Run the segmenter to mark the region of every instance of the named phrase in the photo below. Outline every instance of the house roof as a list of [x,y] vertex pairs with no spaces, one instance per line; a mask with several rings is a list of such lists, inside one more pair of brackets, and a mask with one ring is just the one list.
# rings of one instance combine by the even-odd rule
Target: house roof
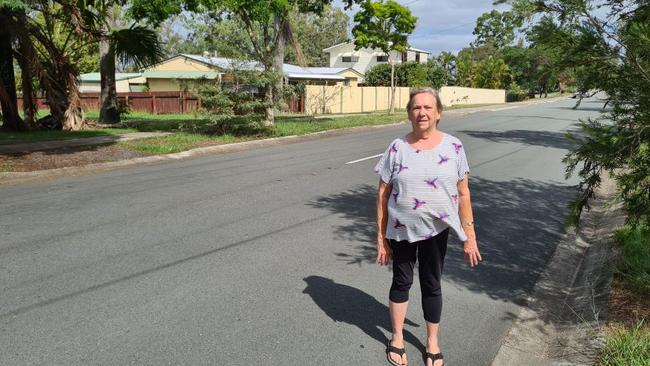
[[146,71],[141,75],[148,79],[214,79],[218,78],[219,72],[213,71]]
[[[79,80],[83,82],[101,82],[101,74],[98,72],[91,73],[84,73],[79,76]],[[118,81],[131,79],[140,77],[143,75],[140,73],[115,73],[115,81]]]
[[216,67],[223,70],[236,68],[235,69],[254,71],[259,71],[263,70],[263,66],[259,62],[233,59],[221,57],[208,57],[200,55],[186,54],[181,54],[181,56],[203,63],[210,66]]
[[345,80],[346,78],[340,74],[344,72],[351,71],[360,76],[364,76],[360,73],[352,68],[338,67],[339,68],[322,67],[304,67],[288,64],[283,64],[283,71],[286,76],[290,78],[303,79],[315,79],[338,80]]
[[[330,51],[340,47],[346,45],[352,44],[352,42],[344,42],[329,47],[322,50],[324,52],[329,53]],[[430,52],[424,50],[411,47],[410,46],[407,50],[424,53],[431,54]]]

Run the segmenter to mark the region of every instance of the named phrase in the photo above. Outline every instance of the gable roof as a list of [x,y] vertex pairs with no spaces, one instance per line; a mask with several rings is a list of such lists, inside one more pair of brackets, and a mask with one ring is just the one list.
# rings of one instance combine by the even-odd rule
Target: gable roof
[[141,75],[148,79],[215,79],[219,77],[219,72],[213,71],[146,71]]
[[[352,42],[344,42],[329,47],[322,50],[324,52],[328,53],[333,50],[340,47],[348,45],[353,44]],[[431,54],[430,52],[424,50],[411,47],[409,47],[408,49],[407,47],[407,51],[413,51],[422,53]]]

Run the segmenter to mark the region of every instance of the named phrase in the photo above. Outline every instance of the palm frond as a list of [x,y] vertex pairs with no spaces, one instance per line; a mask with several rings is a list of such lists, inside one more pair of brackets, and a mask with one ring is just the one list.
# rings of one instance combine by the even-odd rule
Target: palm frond
[[112,31],[109,35],[110,43],[114,50],[116,58],[123,64],[132,64],[139,68],[143,68],[157,63],[163,60],[165,56],[165,52],[161,43],[158,39],[156,32],[141,25],[132,25],[131,27]]

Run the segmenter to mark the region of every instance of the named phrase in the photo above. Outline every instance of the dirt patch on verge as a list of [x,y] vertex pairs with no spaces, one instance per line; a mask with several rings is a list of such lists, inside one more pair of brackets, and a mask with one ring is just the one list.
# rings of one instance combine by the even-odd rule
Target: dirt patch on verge
[[620,279],[614,278],[610,289],[609,302],[608,323],[611,325],[619,325],[632,328],[638,325],[641,320],[645,319],[643,326],[650,327],[650,297],[633,294],[624,287]]
[[145,153],[133,151],[119,145],[98,145],[92,146],[73,147],[42,151],[35,151],[26,153],[0,154],[0,172],[23,172],[43,170],[70,167],[82,166],[90,164],[116,161],[146,156],[151,155]]

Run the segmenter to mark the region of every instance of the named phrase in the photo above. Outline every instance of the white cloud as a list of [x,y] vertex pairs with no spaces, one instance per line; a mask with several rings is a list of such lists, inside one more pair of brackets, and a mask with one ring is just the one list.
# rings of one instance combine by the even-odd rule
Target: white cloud
[[[414,47],[430,51],[434,56],[443,51],[450,51],[454,53],[467,46],[474,40],[473,32],[478,16],[495,8],[490,0],[396,0],[400,3],[409,7],[413,15],[418,16],[418,22],[415,30],[408,41]],[[355,6],[347,12],[352,19],[359,6]],[[333,5],[342,7],[341,0],[335,0]],[[495,9],[504,10],[506,6],[500,6]]]

